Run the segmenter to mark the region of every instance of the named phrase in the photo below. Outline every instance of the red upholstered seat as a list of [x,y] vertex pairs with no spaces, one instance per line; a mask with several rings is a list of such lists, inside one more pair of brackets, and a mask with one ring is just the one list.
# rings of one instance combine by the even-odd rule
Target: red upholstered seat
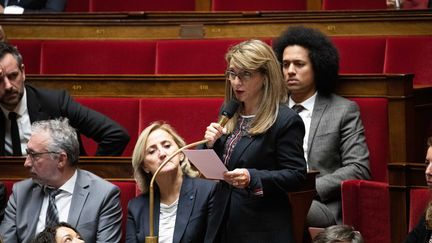
[[365,130],[365,135],[370,155],[369,154],[370,168],[372,175],[372,180],[382,182],[387,182],[387,166],[389,159],[389,143],[388,110],[388,100],[385,98],[350,98],[359,105],[361,117]]
[[220,108],[223,102],[223,98],[142,98],[140,106],[140,132],[152,122],[160,120],[168,123],[175,128],[178,133],[189,143],[195,142],[203,139],[206,127],[212,122],[216,122],[217,121]]
[[67,1],[65,12],[89,12],[90,10],[90,0],[69,0],[71,1]]
[[390,232],[390,214],[389,187],[388,183],[360,180],[349,180],[342,183],[342,194],[343,198],[342,202],[343,212],[343,224],[352,225],[356,229],[360,231],[366,242],[391,243]]
[[415,188],[410,190],[410,194],[409,217],[409,231],[413,230],[419,222],[419,221],[424,213],[428,203],[431,201],[432,197],[432,192],[430,189],[426,188]]
[[[139,127],[139,98],[76,98],[76,101],[82,104],[107,116],[121,125],[127,130],[130,136],[130,141],[123,154],[123,156],[131,156],[139,133],[138,129]],[[94,155],[97,148],[97,144],[93,140],[86,137],[82,135],[81,138],[83,142],[85,148],[88,155]]]
[[117,185],[120,189],[120,196],[122,212],[123,217],[122,218],[122,242],[125,242],[126,225],[127,221],[127,212],[128,202],[135,197],[136,185],[135,181],[110,181],[115,185]]
[[234,0],[236,1],[228,0],[212,0],[212,10],[215,11],[278,11],[301,10],[307,10],[307,0],[265,0],[267,1],[259,0]]
[[390,209],[389,186],[387,182],[387,165],[389,157],[388,110],[388,101],[384,98],[353,98],[359,105],[362,119],[365,130],[365,134],[370,154],[369,158],[372,177],[372,181],[360,180],[349,180],[342,182],[342,199],[343,223],[353,226],[362,233],[366,242],[371,242],[390,243]]
[[41,56],[41,46],[42,41],[38,40],[8,40],[10,41],[8,42],[17,47],[18,51],[21,53],[25,67],[25,72],[28,74],[40,74]]
[[13,184],[18,181],[20,180],[16,180],[10,179],[12,180],[2,180],[2,183],[4,183],[6,189],[7,197],[8,199],[11,194],[12,194]]
[[332,40],[336,46],[339,52],[340,58],[340,73],[344,74],[349,73],[382,73],[383,71],[385,50],[386,48],[386,37],[333,37]]
[[432,54],[432,36],[413,36],[409,37],[387,37],[387,48],[385,57],[384,72],[387,73],[414,73],[415,75],[413,83],[416,85],[421,85],[432,84],[432,70],[431,66]]
[[387,9],[387,7],[386,0],[364,0],[360,1],[356,0],[322,0],[322,10],[356,10],[377,9]]
[[223,74],[226,69],[226,64],[224,56],[230,47],[244,40],[239,39],[218,39],[214,40],[174,40],[158,41],[157,45],[156,66],[156,74]]
[[42,45],[42,59],[41,70],[42,74],[154,74],[155,51],[156,41],[133,41],[129,40],[125,41],[109,40],[62,40],[58,41],[45,41]]
[[98,12],[105,11],[103,12],[116,11],[195,11],[195,0],[140,0],[124,0],[120,1],[116,0],[91,0],[91,10],[94,12]]
[[403,3],[402,8],[405,9],[426,9],[428,8],[428,4],[429,0],[404,0]]

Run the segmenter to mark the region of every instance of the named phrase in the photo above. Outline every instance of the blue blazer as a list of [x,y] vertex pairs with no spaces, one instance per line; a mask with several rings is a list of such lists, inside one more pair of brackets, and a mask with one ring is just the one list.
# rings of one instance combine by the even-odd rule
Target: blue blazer
[[[215,182],[197,178],[191,178],[185,175],[181,188],[176,219],[173,239],[173,243],[193,242],[200,243],[204,242],[204,238],[207,226],[208,216],[212,208],[214,192]],[[145,193],[131,200],[128,205],[128,214],[126,232],[126,243],[141,243],[145,241],[145,236],[149,236],[149,194]],[[155,234],[158,235],[160,202],[159,194],[155,192],[154,222]]]
[[[239,168],[247,168],[250,174],[251,180],[248,189],[237,189],[222,181],[217,184],[213,209],[205,242],[233,242],[237,243],[288,242],[294,242],[292,230],[291,209],[288,199],[287,192],[298,189],[304,182],[306,174],[306,164],[302,145],[305,131],[303,122],[299,115],[284,105],[280,105],[276,121],[269,130],[262,134],[255,136],[243,136],[236,145],[227,166],[229,171]],[[223,135],[215,144],[213,148],[218,155],[222,157],[227,137]],[[262,191],[263,195],[258,195],[257,191]]]

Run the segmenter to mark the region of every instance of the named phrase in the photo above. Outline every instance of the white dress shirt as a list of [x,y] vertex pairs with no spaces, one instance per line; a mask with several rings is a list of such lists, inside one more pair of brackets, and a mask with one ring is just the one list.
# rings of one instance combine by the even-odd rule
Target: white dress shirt
[[[71,203],[73,193],[75,185],[77,178],[77,169],[73,176],[60,187],[61,191],[55,198],[56,206],[58,211],[59,217],[59,222],[67,222],[69,214]],[[37,234],[45,229],[46,217],[47,210],[49,201],[48,195],[45,195],[43,201],[38,221],[36,230],[36,234]]]
[[[27,155],[25,150],[27,147],[27,143],[30,137],[31,133],[31,124],[27,106],[26,91],[24,88],[24,93],[22,99],[13,112],[17,112],[17,123],[19,131],[21,146],[22,155]],[[4,114],[5,118],[5,151],[10,154],[13,154],[11,134],[11,123],[9,119],[8,120],[9,111],[2,106],[0,107]]]

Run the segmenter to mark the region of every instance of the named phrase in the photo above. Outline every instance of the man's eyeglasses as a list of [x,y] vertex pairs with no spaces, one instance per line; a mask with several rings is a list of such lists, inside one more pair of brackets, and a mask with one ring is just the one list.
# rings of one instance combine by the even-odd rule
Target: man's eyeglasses
[[236,77],[243,81],[247,81],[251,79],[255,71],[250,71],[244,70],[246,71],[241,71],[237,73],[232,70],[227,70],[225,73],[226,78],[228,78],[230,80],[235,80]]
[[35,152],[28,149],[26,149],[27,156],[29,156],[32,161],[38,159],[41,155],[46,154],[59,154],[61,153],[52,151],[40,152]]

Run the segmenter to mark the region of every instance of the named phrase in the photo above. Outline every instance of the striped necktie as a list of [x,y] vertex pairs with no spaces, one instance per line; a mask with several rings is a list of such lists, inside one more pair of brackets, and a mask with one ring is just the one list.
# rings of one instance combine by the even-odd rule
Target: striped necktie
[[301,111],[305,109],[302,105],[298,104],[295,104],[291,109],[295,111],[296,113],[300,113]]
[[45,226],[48,227],[52,227],[58,224],[59,223],[59,219],[58,212],[55,202],[55,198],[61,191],[60,189],[56,189],[47,187],[45,187],[45,192],[48,194],[49,202],[46,214],[46,222]]

